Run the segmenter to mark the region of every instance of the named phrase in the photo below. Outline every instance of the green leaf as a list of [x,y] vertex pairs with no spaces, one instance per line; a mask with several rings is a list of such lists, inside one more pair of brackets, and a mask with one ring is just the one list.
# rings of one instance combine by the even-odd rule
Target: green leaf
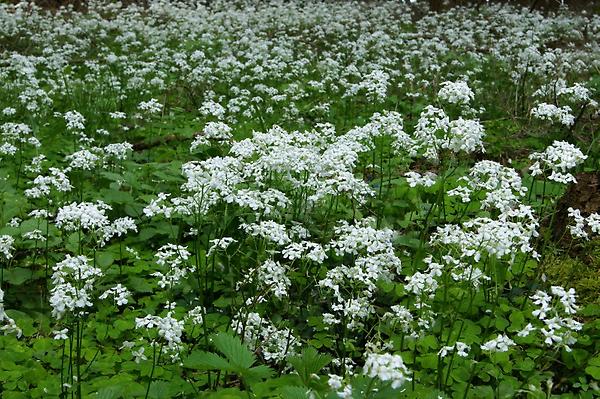
[[239,369],[249,369],[255,361],[256,359],[253,353],[245,346],[244,346],[239,338],[225,333],[221,333],[214,335],[212,339],[215,346],[220,352],[224,354],[228,361]]
[[148,398],[157,399],[161,399],[171,397],[174,392],[172,385],[167,381],[156,380],[151,382]]
[[97,266],[104,269],[111,265],[114,261],[114,255],[109,252],[101,251],[96,254],[96,260]]
[[271,378],[274,372],[271,368],[265,365],[258,365],[260,366],[253,367],[246,371],[241,373],[242,376],[247,379],[249,383],[262,380]]
[[30,269],[23,268],[19,267],[13,268],[4,270],[4,281],[14,285],[19,285],[25,282],[30,279],[32,273]]
[[232,371],[233,369],[231,364],[227,360],[216,354],[210,352],[200,351],[193,351],[187,358],[184,362],[184,367],[195,369],[204,370],[215,370]]
[[585,368],[585,372],[592,377],[597,380],[600,380],[600,356],[597,356],[591,359],[590,359],[588,367]]
[[288,399],[305,399],[309,396],[306,388],[304,387],[290,386],[286,386],[281,388],[282,397]]
[[308,385],[312,374],[316,374],[332,360],[331,356],[327,355],[319,354],[315,348],[311,347],[306,347],[300,355],[291,356],[287,359],[298,373],[302,381],[306,385]]
[[99,389],[95,397],[99,399],[113,399],[120,398],[122,395],[123,390],[121,386],[117,385],[112,385],[114,386],[109,386]]
[[600,367],[596,366],[589,366],[585,368],[585,372],[592,377],[597,380],[600,380]]

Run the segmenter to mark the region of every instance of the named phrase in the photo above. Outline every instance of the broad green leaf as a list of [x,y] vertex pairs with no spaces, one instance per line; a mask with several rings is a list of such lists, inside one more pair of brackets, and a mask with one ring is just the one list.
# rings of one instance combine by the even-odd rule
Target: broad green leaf
[[4,281],[14,285],[20,285],[30,279],[32,274],[30,269],[23,268],[19,267],[14,267],[16,268],[4,269]]

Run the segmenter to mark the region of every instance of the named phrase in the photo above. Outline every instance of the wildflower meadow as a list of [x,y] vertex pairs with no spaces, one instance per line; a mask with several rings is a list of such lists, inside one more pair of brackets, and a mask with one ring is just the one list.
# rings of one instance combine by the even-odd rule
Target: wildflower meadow
[[489,1],[431,9],[428,1],[245,0],[120,2],[92,0],[74,6],[48,7],[29,2],[0,2],[0,395],[1,399],[234,398],[324,399],[329,398],[600,398],[600,77],[600,8],[592,2],[578,10],[566,4],[548,8]]

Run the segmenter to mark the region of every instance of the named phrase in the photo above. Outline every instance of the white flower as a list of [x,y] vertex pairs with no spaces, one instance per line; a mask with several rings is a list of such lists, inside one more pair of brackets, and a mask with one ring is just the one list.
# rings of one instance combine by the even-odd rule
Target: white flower
[[198,325],[202,325],[203,323],[203,315],[207,313],[205,308],[201,306],[197,306],[189,311],[187,314],[186,318],[192,321],[193,324]]
[[31,198],[42,198],[51,194],[51,188],[53,188],[59,192],[69,192],[73,187],[70,183],[69,179],[62,170],[55,168],[49,168],[50,175],[38,175],[31,184],[35,187],[25,190],[25,196]]
[[69,331],[66,327],[65,329],[59,330],[55,330],[53,331],[54,337],[52,337],[56,340],[67,340],[68,338],[68,331]]
[[571,107],[567,106],[560,107],[560,108],[553,104],[544,103],[540,103],[535,107],[531,111],[531,115],[539,119],[554,122],[558,122],[564,125],[569,126],[573,125],[575,121],[574,116],[570,113],[572,112]]
[[237,334],[242,335],[243,341],[252,351],[260,348],[263,356],[268,361],[281,362],[285,360],[287,356],[294,354],[296,350],[300,345],[300,342],[288,328],[276,328],[268,319],[260,317],[256,312],[240,313],[235,316],[231,323],[234,330]]
[[134,359],[135,363],[139,364],[141,360],[142,361],[147,360],[147,358],[144,354],[145,348],[143,347],[141,347],[137,350],[133,350],[132,353],[133,357],[134,355]]
[[187,261],[191,255],[187,248],[179,245],[171,244],[167,244],[159,248],[155,256],[157,259],[156,263],[164,269],[166,269],[166,273],[160,272],[151,273],[152,275],[160,278],[158,284],[161,288],[172,287],[178,283],[190,273],[195,272],[195,266],[189,265]]
[[193,151],[201,145],[205,145],[209,143],[208,139],[209,140],[224,141],[230,140],[232,136],[231,133],[232,129],[226,124],[222,122],[208,122],[204,128],[203,133],[197,136],[194,140],[191,145],[190,150]]
[[106,145],[103,149],[106,156],[111,157],[117,160],[126,160],[127,156],[133,149],[133,145],[127,142],[121,143],[115,143]]
[[103,274],[101,270],[90,265],[87,258],[84,256],[73,257],[68,254],[65,259],[54,266],[51,279],[53,286],[51,290],[50,304],[52,308],[52,316],[60,320],[67,312],[73,312],[76,316],[83,312],[85,308],[93,305],[92,300],[92,293],[96,278],[101,277]]
[[437,175],[431,172],[427,172],[423,175],[416,172],[411,171],[404,174],[410,187],[422,186],[426,187],[430,187],[434,185],[437,179]]
[[290,279],[286,276],[287,268],[283,266],[277,261],[267,260],[260,266],[256,270],[259,286],[268,289],[273,292],[274,296],[278,298],[281,298],[288,295],[287,291],[291,284]]
[[455,82],[446,81],[446,82],[441,83],[442,88],[438,91],[438,97],[442,100],[452,104],[468,104],[472,101],[474,97],[474,93],[469,87],[467,83],[463,81],[459,81]]
[[86,149],[83,149],[67,156],[65,158],[69,163],[68,172],[74,169],[87,170],[91,170],[97,166],[98,166],[100,160],[99,156]]
[[220,249],[221,250],[225,250],[232,244],[238,242],[238,241],[230,237],[223,237],[219,239],[214,239],[210,241],[212,245],[211,246],[207,252],[207,256],[211,256],[214,252]]
[[511,346],[515,346],[515,342],[510,339],[509,337],[504,334],[499,334],[496,338],[489,341],[481,345],[481,349],[485,351],[496,352],[507,352]]
[[113,287],[107,290],[99,296],[99,299],[105,299],[112,296],[117,306],[127,305],[128,299],[131,295],[128,289],[119,283]]
[[143,318],[135,318],[136,329],[151,329],[156,328],[156,331],[159,337],[163,339],[165,344],[164,350],[175,354],[179,352],[182,347],[181,337],[183,332],[184,325],[184,321],[173,318],[173,312],[169,311],[165,317],[148,315]]
[[587,157],[578,148],[571,144],[563,141],[554,141],[552,145],[547,147],[545,151],[541,153],[533,153],[528,157],[532,160],[537,161],[530,169],[533,175],[541,174],[544,171],[552,171],[548,179],[554,181],[566,184],[572,182],[576,182],[574,176],[566,171],[574,168],[583,162]]
[[1,235],[0,238],[0,252],[3,256],[5,260],[7,260],[11,259],[13,255],[12,252],[14,249],[13,245],[15,240],[11,236],[7,235]]
[[68,130],[76,132],[83,131],[85,128],[85,119],[82,114],[76,111],[68,111],[64,114],[64,118]]
[[517,336],[522,337],[526,337],[532,332],[536,330],[536,328],[530,323],[528,323],[522,330],[517,333]]
[[148,113],[149,114],[155,114],[161,112],[162,108],[162,104],[159,103],[157,99],[151,98],[150,100],[145,102],[141,102],[138,104],[138,108],[140,111],[144,111]]
[[408,376],[409,372],[404,364],[401,356],[387,353],[383,354],[377,354],[371,353],[368,355],[362,372],[372,378],[377,378],[384,382],[391,381],[391,387],[395,389],[400,387],[407,381],[412,380]]
[[0,287],[0,331],[3,331],[5,335],[9,333],[15,333],[18,339],[22,334],[22,330],[19,328],[14,320],[6,314],[4,307],[4,292]]
[[204,102],[199,110],[202,115],[209,116],[207,115],[213,116],[221,120],[225,115],[226,111],[224,107],[217,103],[210,100]]
[[288,234],[285,226],[274,221],[263,221],[257,224],[241,224],[240,228],[248,234],[252,236],[258,236],[273,242],[279,245],[285,245],[291,241]]

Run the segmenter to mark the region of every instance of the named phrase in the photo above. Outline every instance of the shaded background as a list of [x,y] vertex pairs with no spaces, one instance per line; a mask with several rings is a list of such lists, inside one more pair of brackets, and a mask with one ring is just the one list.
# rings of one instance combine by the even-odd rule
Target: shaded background
[[[561,4],[560,0],[491,0],[490,2],[516,5],[536,10],[547,11],[557,10]],[[487,0],[416,0],[419,2],[429,2],[431,10],[440,11],[457,5],[470,6],[475,6],[485,4]],[[64,5],[71,5],[77,10],[85,9],[87,1],[83,0],[34,0],[35,3],[42,7],[50,9],[55,9]],[[591,13],[600,13],[600,0],[564,0],[564,2],[570,8],[582,11],[584,10]],[[128,4],[135,3],[144,5],[148,2],[145,0],[120,0],[124,4]],[[18,3],[18,0],[0,0],[0,2]],[[209,4],[212,0],[199,0],[200,3]]]

